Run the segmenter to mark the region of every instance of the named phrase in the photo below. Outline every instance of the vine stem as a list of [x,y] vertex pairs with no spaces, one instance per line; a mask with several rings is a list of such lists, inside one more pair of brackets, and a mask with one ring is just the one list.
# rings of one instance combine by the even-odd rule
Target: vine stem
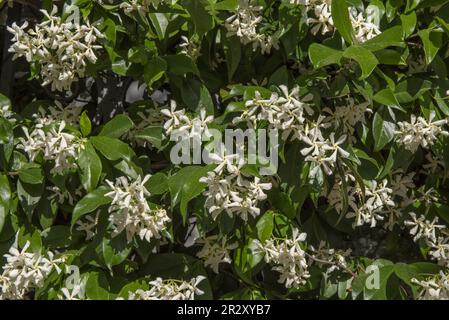
[[358,275],[352,271],[352,270],[338,262],[333,262],[320,259],[306,252],[306,256],[313,260],[315,262],[322,264],[333,265],[345,270],[348,273],[353,277],[355,278]]

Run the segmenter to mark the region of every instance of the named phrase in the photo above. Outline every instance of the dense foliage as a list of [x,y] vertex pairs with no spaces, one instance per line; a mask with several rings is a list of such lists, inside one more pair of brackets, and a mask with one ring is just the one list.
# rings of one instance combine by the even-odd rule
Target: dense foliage
[[[13,95],[0,97],[0,258],[0,299],[443,299],[449,299],[449,79],[449,0],[91,0],[43,1],[41,13],[29,4],[35,16],[4,26],[4,37],[12,37],[9,50],[16,70]],[[276,131],[278,166],[273,175],[261,174],[267,163],[260,158],[254,165],[244,161],[252,142],[236,143],[236,152],[209,153],[211,162],[193,161],[173,162],[174,135],[192,144],[226,129],[248,129]],[[0,1],[2,16],[18,4],[14,1]],[[139,94],[129,98],[131,87]]]

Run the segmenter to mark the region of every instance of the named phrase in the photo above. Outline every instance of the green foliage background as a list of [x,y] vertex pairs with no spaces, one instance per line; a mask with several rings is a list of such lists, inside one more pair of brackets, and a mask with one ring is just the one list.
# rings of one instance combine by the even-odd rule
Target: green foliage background
[[[279,47],[266,54],[242,44],[237,37],[226,37],[224,22],[237,8],[238,0],[180,0],[172,5],[163,4],[144,15],[122,13],[118,3],[102,4],[86,0],[72,0],[80,8],[83,19],[100,22],[99,28],[105,36],[98,63],[88,65],[88,75],[95,78],[107,73],[145,82],[150,94],[158,89],[169,89],[172,98],[194,116],[202,109],[216,116],[215,127],[222,129],[232,126],[232,118],[245,111],[245,101],[252,99],[257,91],[267,97],[281,85],[301,88],[301,96],[313,95],[313,107],[316,112],[342,105],[351,97],[360,103],[368,101],[371,111],[366,122],[357,124],[347,166],[359,181],[390,179],[396,169],[415,172],[416,190],[426,191],[433,188],[435,197],[430,203],[417,198],[405,211],[393,229],[365,226],[352,228],[352,220],[339,215],[326,201],[321,192],[330,189],[340,172],[311,181],[307,177],[308,167],[301,156],[299,142],[286,142],[281,149],[281,161],[275,185],[262,205],[260,217],[245,222],[224,216],[214,221],[204,207],[203,192],[207,186],[197,181],[211,169],[201,166],[174,166],[169,163],[169,143],[163,139],[160,126],[144,128],[138,135],[153,147],[132,146],[123,136],[138,122],[137,111],[153,106],[149,98],[127,106],[127,113],[100,124],[91,121],[97,107],[93,101],[87,105],[77,128],[69,130],[89,142],[77,161],[78,168],[62,177],[51,174],[52,164],[38,159],[31,163],[16,146],[23,133],[20,126],[33,126],[30,111],[51,105],[61,96],[39,87],[39,75],[27,65],[19,66],[27,72],[17,85],[17,94],[11,98],[0,96],[0,106],[13,105],[16,122],[0,117],[0,254],[5,255],[17,237],[20,248],[28,240],[35,252],[51,250],[65,256],[88,277],[86,292],[88,299],[114,299],[138,288],[146,288],[149,279],[160,277],[188,280],[197,274],[208,277],[201,286],[206,293],[198,298],[233,299],[323,298],[342,299],[413,299],[418,297],[419,287],[412,279],[423,279],[445,268],[427,258],[428,247],[422,242],[414,243],[403,222],[411,211],[424,215],[431,221],[436,215],[442,224],[449,223],[449,186],[447,181],[449,164],[449,138],[441,137],[430,150],[442,160],[440,174],[431,174],[424,168],[425,154],[421,148],[413,155],[394,140],[394,125],[401,121],[409,121],[411,113],[428,118],[432,110],[438,119],[449,117],[448,91],[449,43],[449,0],[332,0],[332,14],[336,31],[312,35],[302,6],[285,1],[261,0],[264,32],[278,35]],[[136,241],[127,243],[123,237],[113,238],[107,224],[108,190],[105,179],[113,180],[122,174],[132,178],[153,174],[146,185],[152,195],[149,201],[166,208],[172,220],[166,235],[167,243]],[[333,248],[353,250],[346,269],[326,273],[327,266],[313,266],[306,286],[287,289],[276,281],[278,276],[252,249],[253,239],[266,240],[272,235],[286,237],[294,226],[307,234],[307,244],[317,246],[324,240]],[[239,244],[231,253],[233,263],[221,265],[220,274],[215,274],[196,257],[199,246],[185,248],[184,243],[191,217],[196,217],[201,234],[227,234]],[[367,8],[375,6],[380,12],[380,35],[362,43],[356,42],[347,7]],[[29,294],[34,299],[54,299],[64,284],[64,276],[53,273],[37,291]],[[84,234],[73,228],[75,222],[98,209],[101,213],[97,233],[92,240],[85,241]],[[72,194],[82,185],[82,194],[74,204],[48,200],[48,189],[55,185]],[[179,51],[181,35],[199,42],[201,55],[196,62]],[[372,264],[379,266],[381,289],[372,291],[365,286],[366,267]],[[412,70],[411,64],[422,57],[421,70]],[[51,11],[52,1],[43,1],[43,6]],[[365,248],[364,243],[376,243],[374,248]]]

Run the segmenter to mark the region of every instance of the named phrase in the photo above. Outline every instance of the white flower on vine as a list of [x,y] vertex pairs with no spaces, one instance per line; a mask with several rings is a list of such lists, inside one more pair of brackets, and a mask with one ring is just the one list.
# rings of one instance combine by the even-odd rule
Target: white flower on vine
[[53,252],[49,251],[44,255],[29,251],[31,243],[27,241],[20,252],[15,244],[10,248],[8,253],[4,255],[6,262],[3,267],[3,272],[0,276],[0,300],[5,299],[23,299],[26,294],[32,290],[40,288],[44,285],[44,282],[54,269],[58,273],[62,272],[59,266],[63,261],[61,258],[55,259]]
[[205,206],[215,220],[220,213],[225,212],[231,217],[235,215],[247,222],[249,216],[257,217],[260,213],[258,206],[259,202],[266,199],[265,190],[270,190],[272,186],[271,183],[262,183],[258,177],[251,178],[244,175],[241,171],[243,164],[238,154],[225,155],[219,156],[211,153],[210,157],[219,165],[212,171],[208,172],[207,176],[200,178],[200,182],[207,184],[207,188],[203,195],[206,196]]
[[197,243],[202,245],[201,250],[195,255],[199,258],[204,260],[205,266],[209,266],[215,273],[219,274],[219,265],[222,263],[226,263],[228,264],[232,262],[229,251],[236,249],[238,245],[237,243],[228,243],[226,236],[221,237],[220,239],[218,235],[214,235],[198,240]]
[[449,300],[449,275],[441,270],[440,273],[433,276],[425,280],[412,279],[412,282],[417,284],[422,287],[420,292],[419,299],[424,300]]
[[75,160],[80,150],[84,149],[84,141],[71,134],[64,131],[66,125],[64,120],[59,123],[55,123],[44,130],[37,126],[30,134],[26,127],[22,127],[26,138],[19,138],[18,148],[23,150],[28,154],[30,161],[34,161],[37,155],[42,152],[45,160],[54,160],[54,165],[51,171],[52,173],[61,174],[77,167]]
[[184,281],[171,279],[165,280],[159,277],[149,283],[151,287],[148,291],[140,289],[134,292],[130,292],[128,298],[130,300],[194,300],[196,296],[204,295],[204,291],[198,288],[198,285],[206,278],[200,275],[188,281]]
[[272,270],[280,273],[279,283],[283,283],[286,288],[296,288],[305,284],[310,275],[308,269],[308,265],[305,251],[301,246],[305,241],[306,237],[306,233],[299,233],[299,229],[294,229],[293,232],[292,238],[282,239],[270,239],[262,243],[256,241],[258,249],[265,253],[265,261],[270,264],[273,265]]
[[439,220],[437,216],[431,221],[428,220],[422,215],[418,217],[414,212],[409,213],[412,219],[404,221],[404,225],[410,228],[410,234],[412,235],[415,242],[422,238],[429,241],[434,242],[438,241],[436,236],[437,230],[445,228],[445,226],[438,224]]
[[87,241],[93,238],[96,234],[96,228],[98,224],[98,221],[100,212],[96,212],[95,216],[91,215],[88,215],[84,217],[76,222],[76,230],[81,232],[85,232],[86,234],[86,241]]
[[109,219],[112,223],[114,228],[113,237],[125,231],[128,243],[137,235],[141,240],[145,240],[149,242],[152,238],[160,239],[162,231],[166,229],[167,225],[171,220],[164,209],[159,208],[155,209],[151,208],[146,198],[150,196],[150,192],[146,189],[145,184],[151,176],[147,175],[143,179],[139,176],[136,180],[129,182],[127,178],[123,176],[116,179],[115,183],[106,180],[107,184],[111,187],[112,191],[104,195],[112,198],[112,202],[109,208],[110,215]]
[[259,25],[262,21],[261,11],[263,10],[263,6],[258,6],[255,0],[239,0],[237,9],[233,15],[226,19],[224,25],[227,31],[226,37],[236,36],[239,38],[242,44],[247,44],[252,43],[254,52],[260,45],[262,54],[270,53],[272,48],[278,49],[279,48],[277,35],[274,34],[270,35],[259,33],[258,28]]
[[448,123],[448,119],[433,121],[436,115],[434,111],[430,111],[429,120],[419,116],[411,115],[411,119],[410,122],[398,122],[398,128],[395,132],[397,142],[413,153],[417,151],[418,147],[428,148],[433,145],[438,138],[439,135],[445,136],[449,136],[449,133],[441,128]]
[[27,21],[20,27],[14,23],[11,27],[8,27],[8,31],[13,34],[13,43],[8,52],[14,53],[13,59],[24,56],[28,62],[38,65],[40,68],[40,73],[43,80],[42,85],[51,85],[51,89],[60,91],[69,90],[72,84],[85,76],[88,61],[95,64],[97,60],[96,52],[102,47],[96,44],[98,39],[104,37],[98,29],[87,22],[82,25],[78,25],[71,22],[64,22],[61,17],[57,16],[57,8],[55,5],[50,13],[44,10],[40,10],[46,18],[46,20],[36,25],[34,29],[24,31],[28,26]]

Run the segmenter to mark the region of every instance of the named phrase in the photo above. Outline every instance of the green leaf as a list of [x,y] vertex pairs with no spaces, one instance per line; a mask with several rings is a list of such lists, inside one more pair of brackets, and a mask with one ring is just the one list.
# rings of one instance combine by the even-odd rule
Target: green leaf
[[84,149],[80,153],[77,161],[79,168],[79,173],[81,182],[84,188],[88,192],[92,192],[96,188],[101,176],[102,170],[102,164],[100,159],[95,150],[90,142],[87,142]]
[[90,120],[86,113],[87,112],[83,112],[80,118],[80,130],[84,137],[86,137],[91,133],[92,129],[91,121]]
[[367,300],[385,300],[388,298],[387,291],[388,282],[390,278],[393,274],[395,270],[395,265],[386,265],[379,268],[379,287],[370,288],[365,285],[364,292],[364,298]]
[[402,24],[402,29],[403,27],[404,33],[406,38],[413,34],[414,31],[416,26],[417,21],[417,17],[415,12],[412,12],[408,14],[403,14],[400,16]]
[[129,131],[131,129],[134,127],[134,123],[132,121],[127,115],[121,114],[116,116],[105,125],[101,131],[100,130],[99,136],[106,136],[112,138],[119,138]]
[[14,138],[13,125],[9,121],[2,117],[0,117],[0,168],[7,168],[12,154],[14,150]]
[[30,222],[35,208],[40,200],[44,190],[44,183],[36,184],[30,184],[24,183],[19,180],[17,183],[17,195],[19,199],[22,208],[26,214]]
[[189,13],[193,21],[195,26],[195,30],[199,37],[202,37],[206,33],[214,28],[214,20],[212,16],[208,12],[206,9],[209,3],[207,0],[183,0],[182,2],[183,6]]
[[228,81],[231,82],[233,77],[239,66],[242,56],[242,52],[240,40],[236,37],[224,38],[224,48],[227,66],[228,74]]
[[202,177],[207,176],[207,172],[211,170],[210,166],[190,166],[182,169],[168,179],[168,184],[171,195],[171,202],[172,208],[176,206],[179,202],[181,205],[181,213],[185,223],[187,216],[187,206],[189,201],[200,195],[204,190],[206,186],[204,183],[200,183],[199,180]]
[[394,136],[395,127],[394,123],[384,120],[382,114],[378,112],[374,114],[373,123],[373,135],[375,143],[374,150],[377,151],[381,150],[384,146],[393,140]]
[[345,50],[343,55],[344,57],[355,60],[360,66],[362,71],[361,79],[365,79],[370,75],[377,65],[378,61],[376,57],[372,52],[365,48],[360,46],[352,46]]
[[3,174],[0,174],[0,234],[1,234],[5,221],[6,217],[8,214],[10,209],[10,205],[11,193],[10,184],[7,176]]
[[159,126],[149,126],[135,134],[135,139],[140,139],[146,141],[150,143],[156,148],[160,150],[162,148],[163,134],[163,128]]
[[168,183],[168,179],[167,175],[161,172],[160,172],[153,175],[152,175],[145,185],[145,186],[149,192],[153,195],[159,195],[163,194],[169,190]]
[[23,182],[27,184],[40,184],[43,182],[44,178],[43,174],[42,169],[41,167],[32,165],[32,166],[29,165],[19,171],[19,179]]
[[194,74],[199,75],[199,72],[197,67],[189,57],[184,54],[179,54],[177,55],[172,55],[164,56],[163,58],[166,62],[168,66],[168,72],[177,75],[184,75],[189,73],[193,73]]
[[103,238],[101,245],[101,251],[102,255],[107,267],[111,270],[115,266],[121,264],[128,256],[132,250],[132,246],[129,246],[126,240],[126,236],[123,232],[122,234],[116,237],[111,239],[108,237]]
[[1,109],[5,107],[9,107],[11,106],[11,102],[9,98],[4,95],[0,93],[0,109]]
[[431,90],[432,86],[432,82],[428,80],[421,79],[416,77],[411,77],[400,82],[396,87],[395,96],[399,103],[404,104],[409,103],[420,98],[427,91]]
[[401,26],[396,26],[382,32],[382,33],[371,39],[364,42],[361,46],[371,51],[377,51],[391,46],[396,47],[405,47],[405,43],[403,41],[403,31]]
[[71,222],[72,228],[78,220],[85,215],[94,211],[100,207],[104,205],[108,204],[112,202],[112,198],[104,195],[112,190],[106,186],[102,186],[97,189],[83,197],[76,205],[73,211]]
[[340,61],[343,56],[343,52],[339,50],[333,49],[317,43],[313,43],[309,48],[309,57],[315,69],[334,64],[340,65]]
[[104,136],[98,136],[96,137],[91,137],[90,141],[93,145],[103,156],[109,160],[114,161],[122,159],[129,161],[135,154],[133,150],[129,146],[129,145],[117,139]]
[[382,105],[400,108],[400,105],[394,94],[394,93],[391,89],[387,88],[380,91],[373,96],[373,100]]
[[144,67],[144,79],[146,84],[151,88],[154,83],[160,79],[161,79],[167,70],[167,62],[163,59],[159,57],[153,57]]
[[76,234],[78,238],[71,233],[70,227],[61,225],[57,225],[44,230],[41,232],[43,245],[51,249],[55,249],[66,248],[81,238],[85,236],[78,232]]
[[433,31],[429,29],[424,29],[426,30],[419,30],[418,34],[422,41],[423,42],[426,60],[427,65],[428,65],[432,62],[442,45],[442,32],[434,31]]
[[262,243],[269,239],[272,235],[274,227],[274,216],[272,211],[267,211],[258,221],[256,225],[257,232],[258,238]]
[[350,20],[348,6],[345,0],[333,0],[332,3],[332,9],[331,7],[333,21],[335,26],[341,35],[349,44],[353,44],[353,35],[354,33],[351,21]]
[[100,272],[90,272],[86,284],[86,294],[89,299],[94,300],[108,300],[110,297],[110,292],[109,294],[110,286],[108,280],[106,276],[103,272],[99,271]]

